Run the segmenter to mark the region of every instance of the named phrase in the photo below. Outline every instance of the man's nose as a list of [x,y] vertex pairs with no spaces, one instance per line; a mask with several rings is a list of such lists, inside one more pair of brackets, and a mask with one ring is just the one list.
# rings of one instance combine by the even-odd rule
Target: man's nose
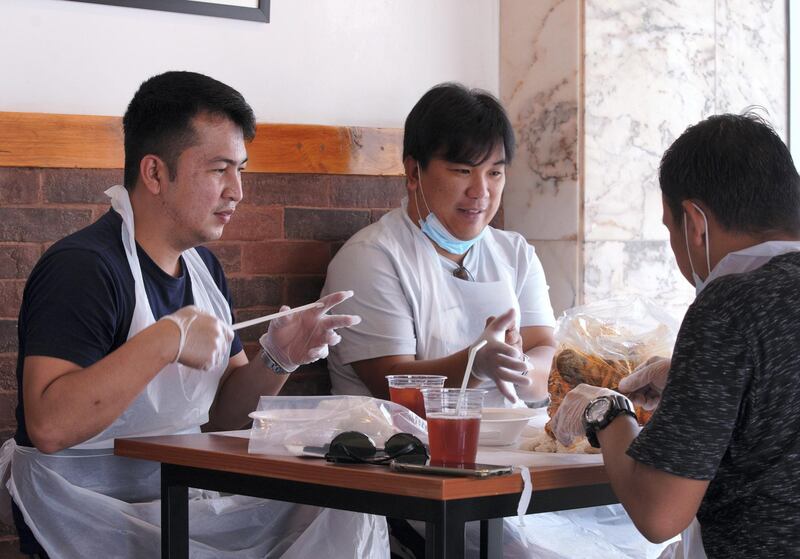
[[468,196],[474,198],[483,198],[489,196],[489,183],[488,178],[478,173],[474,173],[467,193]]
[[229,180],[223,193],[223,197],[224,197],[238,203],[243,197],[242,176],[242,172],[235,172]]

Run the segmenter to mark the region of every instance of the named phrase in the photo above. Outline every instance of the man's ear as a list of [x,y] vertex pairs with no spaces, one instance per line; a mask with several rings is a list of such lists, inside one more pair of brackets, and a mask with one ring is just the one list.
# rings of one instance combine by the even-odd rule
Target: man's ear
[[151,194],[156,195],[160,194],[162,188],[168,177],[168,170],[164,161],[156,155],[150,154],[144,156],[140,162],[140,180],[145,187]]
[[709,210],[705,208],[698,202],[690,200],[685,200],[681,203],[684,213],[683,219],[686,220],[685,229],[689,245],[701,247],[704,246],[707,231],[706,230],[707,225],[703,215],[704,214],[709,218]]
[[406,176],[406,186],[410,193],[416,190],[419,184],[419,168],[417,160],[408,155],[403,162]]

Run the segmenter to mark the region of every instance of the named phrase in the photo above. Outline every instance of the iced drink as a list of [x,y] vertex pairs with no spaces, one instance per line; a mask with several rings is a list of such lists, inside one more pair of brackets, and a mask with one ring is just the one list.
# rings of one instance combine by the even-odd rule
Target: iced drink
[[442,388],[447,377],[439,375],[391,375],[387,377],[389,385],[390,397],[391,401],[407,408],[422,418],[426,418],[424,400],[420,390],[423,388]]
[[428,388],[422,390],[427,416],[431,464],[442,464],[452,466],[475,463],[477,452],[481,412],[485,390],[469,389],[462,391],[456,388],[442,388],[434,389]]
[[431,464],[443,464],[449,466],[468,464],[474,464],[476,460],[480,423],[480,416],[451,416],[432,413],[428,417],[428,430]]
[[390,400],[407,408],[422,418],[426,418],[424,406],[424,399],[418,387],[406,387],[400,388],[390,387]]

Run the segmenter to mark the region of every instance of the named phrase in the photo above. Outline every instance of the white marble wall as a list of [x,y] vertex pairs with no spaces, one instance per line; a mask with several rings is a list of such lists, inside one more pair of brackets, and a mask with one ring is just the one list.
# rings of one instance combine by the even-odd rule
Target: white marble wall
[[[590,302],[624,292],[645,293],[680,317],[693,296],[693,289],[678,272],[661,219],[661,197],[657,182],[658,165],[663,151],[688,126],[716,112],[739,112],[749,105],[762,105],[780,134],[785,136],[787,109],[785,0],[674,0],[670,2],[648,2],[644,0],[544,0],[540,1],[500,0],[501,38],[500,91],[521,140],[519,157],[509,175],[505,205],[506,227],[523,232],[541,254],[557,310],[582,302]],[[581,45],[583,69],[573,49]]]
[[591,302],[625,290],[647,293],[679,316],[693,298],[693,289],[678,272],[661,221],[660,193],[657,181],[657,170],[662,152],[688,126],[716,112],[739,112],[751,103],[764,106],[781,134],[786,130],[786,97],[785,1],[718,0],[680,0],[654,3],[637,0],[587,0],[585,7],[585,161],[584,172],[585,190],[584,299]]
[[590,302],[622,292],[641,292],[680,312],[692,295],[691,287],[680,276],[669,248],[666,229],[661,225],[661,199],[657,178],[661,154],[683,129],[713,112],[715,82],[714,1],[680,0],[673,2],[646,2],[639,0],[587,0],[585,7],[585,65],[584,130],[585,152],[584,180],[585,188],[584,301]]
[[786,2],[794,0],[716,0],[717,17],[716,22],[717,47],[716,52],[716,86],[715,113],[729,112],[738,113],[750,105],[759,105],[765,109],[769,120],[783,139],[787,139],[788,114],[787,97],[788,76],[787,71],[787,35]]
[[579,292],[579,263],[580,199],[578,179],[578,119],[579,3],[575,0],[500,0],[500,95],[517,132],[518,150],[514,163],[509,170],[504,200],[505,223],[507,228],[521,232],[535,247],[547,274],[552,301],[557,313],[576,304]]

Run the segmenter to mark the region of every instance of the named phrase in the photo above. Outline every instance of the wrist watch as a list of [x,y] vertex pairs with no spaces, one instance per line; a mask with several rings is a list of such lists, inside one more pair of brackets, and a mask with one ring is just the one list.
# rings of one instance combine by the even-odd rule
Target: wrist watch
[[600,448],[600,444],[597,436],[597,432],[608,426],[617,416],[624,414],[636,418],[636,414],[630,401],[625,397],[618,394],[599,397],[591,401],[584,410],[583,419],[583,424],[587,438],[591,446],[595,448]]
[[291,371],[288,371],[282,367],[279,363],[272,358],[266,350],[262,348],[260,352],[260,356],[263,363],[277,375],[287,375],[291,374]]

